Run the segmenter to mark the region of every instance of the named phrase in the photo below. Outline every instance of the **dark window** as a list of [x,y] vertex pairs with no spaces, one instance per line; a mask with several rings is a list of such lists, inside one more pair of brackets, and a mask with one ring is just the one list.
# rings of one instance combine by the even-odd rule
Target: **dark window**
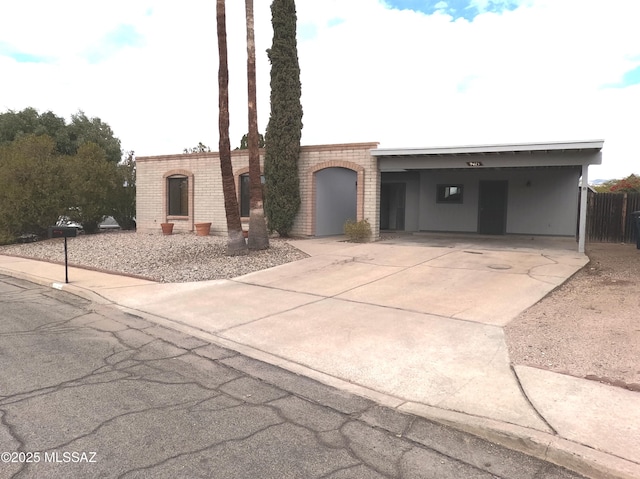
[[436,201],[439,203],[463,203],[463,185],[451,185],[443,184],[441,185],[437,185],[437,196]]
[[244,174],[240,176],[240,213],[241,217],[250,217],[250,181],[248,174]]
[[168,216],[189,216],[188,188],[188,178],[184,177],[168,177]]
[[[240,217],[250,217],[250,181],[249,174],[245,173],[240,176]],[[261,174],[261,182],[263,186],[263,193],[264,191],[265,178]]]

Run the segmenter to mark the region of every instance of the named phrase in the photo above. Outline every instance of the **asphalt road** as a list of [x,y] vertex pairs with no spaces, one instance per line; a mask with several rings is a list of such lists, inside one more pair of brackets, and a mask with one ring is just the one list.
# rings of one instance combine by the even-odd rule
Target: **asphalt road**
[[363,399],[173,330],[167,329],[108,306],[97,305],[66,293],[0,275],[0,478],[305,478],[455,478],[574,479],[582,476],[417,417],[400,414]]

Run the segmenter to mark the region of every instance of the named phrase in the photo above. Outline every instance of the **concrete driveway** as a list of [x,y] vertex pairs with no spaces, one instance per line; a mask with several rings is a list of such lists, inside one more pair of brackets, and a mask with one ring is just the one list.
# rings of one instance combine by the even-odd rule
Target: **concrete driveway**
[[369,244],[352,244],[328,238],[296,241],[292,244],[311,255],[307,259],[247,275],[231,280],[181,284],[150,284],[102,292],[109,299],[121,305],[175,320],[213,334],[219,338],[270,355],[278,360],[357,385],[373,393],[392,396],[398,400],[394,407],[406,401],[477,415],[544,431],[550,430],[521,393],[518,380],[511,368],[502,326],[564,281],[588,261],[586,256],[562,247],[538,249],[503,245],[497,249],[471,244],[434,246],[424,239],[414,244],[401,239]]

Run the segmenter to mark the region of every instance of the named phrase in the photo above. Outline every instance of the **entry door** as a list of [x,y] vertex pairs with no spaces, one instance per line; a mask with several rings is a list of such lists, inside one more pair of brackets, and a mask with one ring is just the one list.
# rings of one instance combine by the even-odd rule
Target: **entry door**
[[380,208],[380,229],[387,230],[393,230],[402,231],[405,229],[406,187],[405,183],[381,183]]
[[478,233],[500,235],[505,234],[506,230],[507,196],[508,188],[508,181],[480,181],[479,196]]

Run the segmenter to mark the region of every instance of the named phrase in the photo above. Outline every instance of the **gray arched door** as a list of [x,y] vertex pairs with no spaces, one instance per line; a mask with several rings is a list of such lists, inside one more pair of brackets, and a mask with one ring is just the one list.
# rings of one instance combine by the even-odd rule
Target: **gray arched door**
[[337,167],[331,167],[319,171],[315,174],[316,188],[316,226],[315,231],[317,236],[339,235],[344,233],[344,222],[349,219],[356,220],[357,202],[357,172],[348,169]]

